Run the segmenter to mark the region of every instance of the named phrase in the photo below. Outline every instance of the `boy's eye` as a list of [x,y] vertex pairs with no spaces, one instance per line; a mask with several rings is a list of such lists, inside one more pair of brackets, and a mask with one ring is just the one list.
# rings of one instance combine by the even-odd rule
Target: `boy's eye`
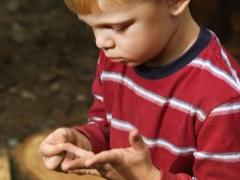
[[125,26],[105,26],[106,29],[110,29],[111,30],[115,33],[118,34],[122,33],[126,30],[128,26],[124,25]]
[[118,34],[123,33],[126,29],[128,27],[124,26],[126,27],[122,27],[112,28],[114,32]]

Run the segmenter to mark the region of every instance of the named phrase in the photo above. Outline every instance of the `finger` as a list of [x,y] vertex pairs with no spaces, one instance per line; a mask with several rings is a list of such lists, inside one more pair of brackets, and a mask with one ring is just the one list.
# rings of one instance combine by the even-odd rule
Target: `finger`
[[80,174],[81,175],[88,174],[92,175],[101,176],[99,172],[95,169],[78,169],[74,170],[69,170],[68,173]]
[[51,157],[62,153],[63,151],[64,153],[63,144],[55,144],[45,143],[41,145],[40,144],[39,150],[39,152],[38,150],[40,156],[43,157]]
[[78,157],[84,157],[86,158],[94,155],[92,152],[88,151],[85,150],[74,145],[70,143],[65,143],[63,147],[64,150],[68,152],[73,154]]
[[77,158],[79,159],[69,160],[65,160],[62,164],[62,169],[65,171],[73,170],[78,169],[86,169],[85,162],[86,159],[82,158]]
[[55,156],[48,158],[44,158],[43,160],[45,165],[47,169],[53,170],[57,169],[60,165],[64,157],[64,154],[56,156]]
[[65,143],[63,147],[63,149],[67,152],[64,159],[62,163],[62,169],[65,171],[69,170],[86,168],[85,164],[85,160],[89,157],[93,156],[94,154],[92,152],[84,150],[84,149],[79,148],[76,146],[70,143]]
[[131,130],[129,134],[129,141],[131,145],[136,151],[141,150],[141,151],[146,148],[147,145],[146,144],[143,140],[141,135],[138,129],[134,128],[136,129]]
[[120,164],[122,162],[123,154],[122,155],[121,150],[111,150],[107,151],[103,151],[98,154],[94,155],[96,156],[91,157],[88,159],[87,159],[85,163],[86,167],[88,167],[99,164],[105,164],[109,163],[116,164]]

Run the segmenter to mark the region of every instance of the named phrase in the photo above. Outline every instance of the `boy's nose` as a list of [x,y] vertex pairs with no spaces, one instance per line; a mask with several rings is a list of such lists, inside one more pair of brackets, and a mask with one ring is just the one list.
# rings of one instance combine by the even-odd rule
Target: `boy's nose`
[[106,49],[104,50],[110,49],[115,47],[115,43],[114,42],[112,38],[111,40],[111,38],[107,36],[103,36],[99,35],[97,36],[95,35],[96,40],[96,44],[99,49]]

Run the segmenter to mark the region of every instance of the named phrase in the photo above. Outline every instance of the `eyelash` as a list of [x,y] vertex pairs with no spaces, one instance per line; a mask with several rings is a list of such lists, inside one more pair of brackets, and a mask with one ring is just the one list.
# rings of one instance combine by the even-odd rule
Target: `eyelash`
[[114,28],[116,29],[112,28],[112,30],[117,34],[121,34],[125,31],[127,27],[123,27],[121,28]]
[[[106,27],[107,29],[111,29],[114,33],[119,34],[125,33],[124,32],[127,28],[127,26],[124,27],[115,28],[113,27]],[[88,25],[86,23],[86,29],[90,31],[90,29],[93,29]]]

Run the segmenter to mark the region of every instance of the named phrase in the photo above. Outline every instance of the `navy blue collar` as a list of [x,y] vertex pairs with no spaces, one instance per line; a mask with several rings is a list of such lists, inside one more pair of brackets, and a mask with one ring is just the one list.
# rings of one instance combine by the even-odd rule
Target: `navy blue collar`
[[201,25],[200,26],[200,32],[198,37],[194,44],[190,47],[188,51],[187,51],[181,56],[172,62],[168,64],[161,66],[152,68],[146,67],[143,65],[139,65],[141,66],[134,67],[134,71],[140,76],[147,79],[151,79],[154,80],[164,78],[169,76],[173,74],[184,67],[197,57],[208,45],[210,43],[211,39],[212,36],[210,32]]

